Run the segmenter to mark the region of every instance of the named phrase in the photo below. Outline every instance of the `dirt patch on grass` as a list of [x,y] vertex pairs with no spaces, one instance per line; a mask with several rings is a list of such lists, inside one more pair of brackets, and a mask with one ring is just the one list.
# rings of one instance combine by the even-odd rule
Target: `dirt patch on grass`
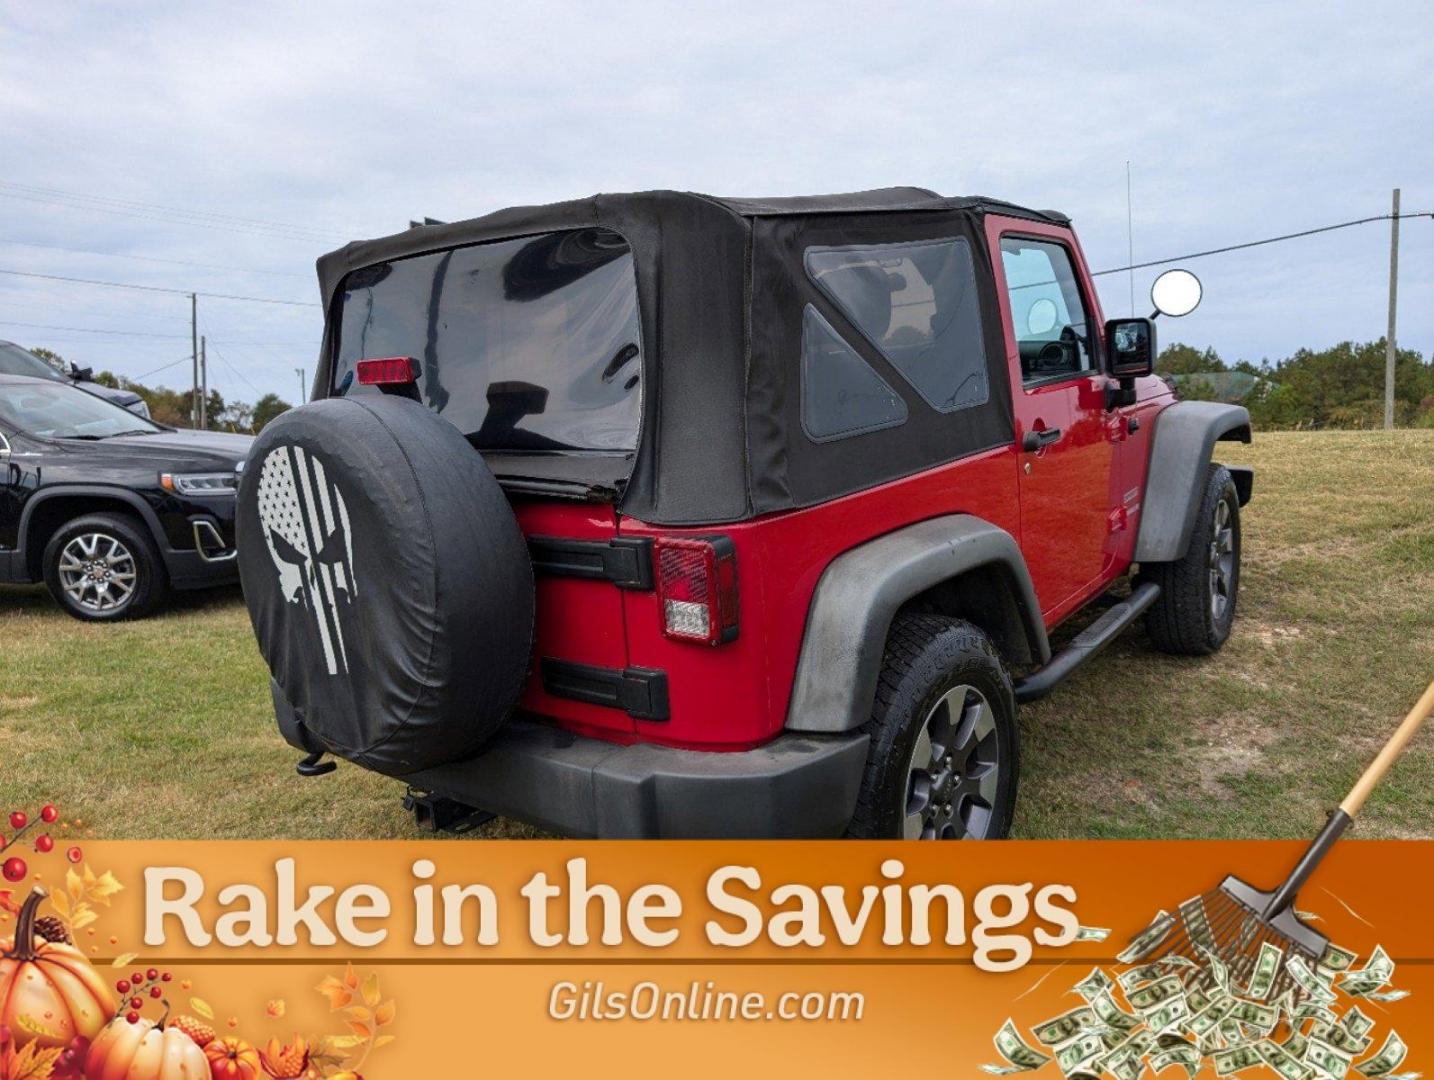
[[1259,771],[1271,771],[1280,768],[1277,758],[1267,752],[1279,736],[1279,729],[1269,724],[1267,718],[1243,712],[1198,719],[1192,728],[1192,738],[1181,767],[1200,789],[1212,795],[1226,797],[1231,793],[1226,780]]

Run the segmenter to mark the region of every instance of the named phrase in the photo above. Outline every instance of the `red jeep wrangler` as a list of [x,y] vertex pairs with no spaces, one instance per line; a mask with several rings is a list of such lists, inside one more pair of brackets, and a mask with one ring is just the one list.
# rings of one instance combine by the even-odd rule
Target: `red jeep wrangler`
[[[654,191],[516,209],[349,245],[318,262],[327,324],[313,403],[280,416],[256,441],[241,483],[237,528],[242,579],[284,737],[306,753],[301,773],[328,772],[327,752],[406,781],[419,810],[444,823],[477,807],[570,834],[612,837],[1002,837],[1010,825],[1018,781],[1017,703],[1041,696],[1143,614],[1153,643],[1171,653],[1214,652],[1229,636],[1239,582],[1240,508],[1251,495],[1252,471],[1211,463],[1215,442],[1251,438],[1244,408],[1177,400],[1151,369],[1157,345],[1151,319],[1105,320],[1068,218],[997,201],[898,188],[843,195],[757,200]],[[1138,565],[1129,589],[1053,656],[1049,631],[1110,591]],[[1198,303],[1198,282],[1182,272],[1159,283],[1156,307],[1177,316]]]

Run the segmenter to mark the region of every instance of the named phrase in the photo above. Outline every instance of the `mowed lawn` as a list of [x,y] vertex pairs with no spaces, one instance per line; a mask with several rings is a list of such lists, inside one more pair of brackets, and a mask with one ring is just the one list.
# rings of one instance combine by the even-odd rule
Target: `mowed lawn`
[[[1227,458],[1256,466],[1255,498],[1244,514],[1245,563],[1236,633],[1222,654],[1200,660],[1163,657],[1135,630],[1047,699],[1021,711],[1023,769],[1016,833],[1023,837],[1292,837],[1312,832],[1434,674],[1434,431],[1386,433],[1260,434],[1252,447],[1221,446]],[[417,835],[399,804],[403,785],[345,764],[329,777],[301,781],[292,770],[296,756],[273,729],[265,672],[237,589],[187,598],[150,620],[108,627],[87,627],[60,614],[42,589],[0,587],[0,809],[34,808],[50,799],[83,823],[70,832],[107,838],[312,837],[394,837]],[[1434,734],[1423,734],[1367,808],[1357,835],[1369,837],[1434,837]],[[486,835],[531,835],[525,827],[499,821],[482,830]]]

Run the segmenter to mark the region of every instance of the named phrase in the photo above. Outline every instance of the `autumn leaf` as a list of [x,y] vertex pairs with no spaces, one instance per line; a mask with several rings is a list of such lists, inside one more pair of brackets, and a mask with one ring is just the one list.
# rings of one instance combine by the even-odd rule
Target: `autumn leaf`
[[70,924],[70,930],[76,930],[81,929],[97,921],[99,916],[86,904],[81,904],[76,910]]
[[83,899],[85,892],[83,878],[71,867],[66,873],[66,889],[70,899],[77,903]]
[[266,1012],[269,1017],[277,1019],[283,1017],[286,1012],[286,1002],[282,999],[275,999],[268,1002],[266,1008]]
[[374,1041],[373,1045],[376,1050],[394,1041],[396,1036],[389,1034],[385,1034],[377,1037]]
[[87,864],[85,870],[85,879],[87,898],[91,900],[108,906],[115,893],[123,890],[123,886],[110,871],[106,871],[97,877],[93,875]]
[[366,1040],[370,1038],[372,1034],[372,1029],[366,1025],[356,1020],[350,1020],[346,1022],[349,1029],[362,1040]]
[[133,952],[129,952],[118,956],[112,961],[111,966],[117,968],[127,967],[137,958],[137,954]]
[[211,1005],[206,1000],[195,997],[190,999],[190,1007],[197,1014],[204,1019],[212,1021],[215,1017],[215,1013]]
[[[49,1080],[65,1047],[53,1047],[41,1049],[38,1043],[31,1042],[19,1051],[9,1055],[8,1065],[4,1073],[4,1080]],[[0,1065],[5,1063],[0,1058]]]
[[362,995],[365,1003],[371,1007],[377,1005],[381,998],[379,979],[376,973],[371,973],[363,980],[362,989]]
[[343,1055],[339,1052],[353,1049],[361,1044],[366,1040],[356,1035],[344,1035],[340,1036],[331,1036],[324,1039],[318,1056],[332,1056],[336,1060]]
[[331,1011],[336,1011],[349,1005],[353,999],[352,991],[341,981],[333,976],[327,976],[316,989],[321,994],[328,999]]
[[346,967],[344,975],[344,984],[350,989],[356,989],[360,986],[357,974],[354,969],[352,963],[348,963]]
[[345,1015],[352,1020],[367,1024],[373,1019],[372,1014],[368,1008],[361,1006],[355,1006],[345,1010]]
[[385,1002],[376,1009],[374,1016],[375,1022],[381,1027],[392,1023],[396,1014],[396,1002],[391,999]]
[[50,901],[53,907],[63,920],[68,922],[71,916],[71,907],[69,897],[64,893],[57,893],[50,895]]
[[18,915],[21,910],[21,905],[15,902],[13,898],[13,892],[10,890],[0,890],[0,909],[8,912],[14,915]]

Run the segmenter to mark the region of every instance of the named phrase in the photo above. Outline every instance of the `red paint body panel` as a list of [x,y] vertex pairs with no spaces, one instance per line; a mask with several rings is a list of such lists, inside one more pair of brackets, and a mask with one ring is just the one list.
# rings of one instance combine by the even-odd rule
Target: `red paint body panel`
[[[697,749],[742,751],[772,739],[784,725],[810,604],[819,578],[831,561],[851,548],[905,526],[940,515],[967,513],[985,519],[1019,538],[1048,627],[1054,627],[1130,569],[1155,416],[1174,397],[1160,378],[1138,379],[1136,404],[1111,410],[1105,408],[1107,377],[1097,371],[1063,382],[1024,388],[1000,258],[994,259],[1016,424],[1016,443],[813,507],[707,529],[659,529],[633,518],[618,518],[610,506],[521,500],[515,509],[525,534],[593,539],[721,534],[734,544],[740,600],[739,632],[734,642],[713,646],[666,638],[656,591],[621,590],[604,581],[549,577],[539,578],[536,655],[617,669],[629,666],[662,670],[668,677],[670,720],[635,721],[622,711],[549,696],[534,669],[521,706],[568,729],[620,742],[642,741]],[[1103,315],[1079,246],[1069,228],[990,215],[985,226],[992,251],[1006,232],[1052,239],[1069,247],[1093,333],[1103,330]],[[1060,427],[1062,439],[1033,454],[1019,450],[1024,431]]]

